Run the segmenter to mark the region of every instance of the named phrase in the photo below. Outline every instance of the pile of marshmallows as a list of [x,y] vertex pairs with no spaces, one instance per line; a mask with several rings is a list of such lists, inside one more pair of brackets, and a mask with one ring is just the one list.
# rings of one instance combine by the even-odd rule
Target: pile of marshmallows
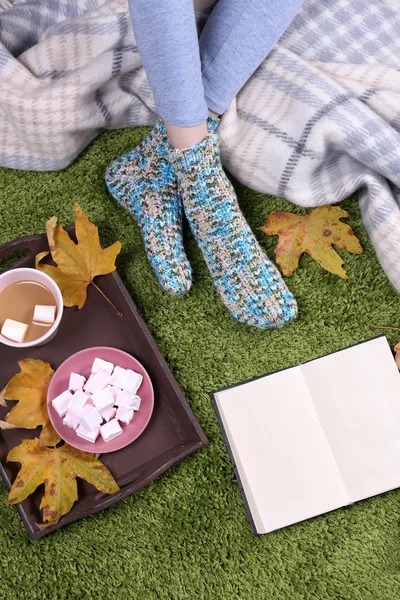
[[[5,320],[1,330],[1,335],[2,335],[12,341],[22,343],[28,331],[29,325],[9,318]],[[33,322],[34,324],[45,325],[51,325],[54,323],[56,314],[56,306],[48,305],[35,305],[34,309]]]
[[141,385],[143,376],[129,369],[125,369],[99,358],[95,358],[92,367],[90,376],[88,380],[82,375],[73,372],[70,376],[68,389],[52,400],[52,406],[60,417],[64,417],[63,424],[73,429],[78,436],[90,442],[94,443],[99,435],[107,442],[121,435],[123,431],[119,423],[129,424],[134,416],[134,412],[140,409],[141,399],[136,393]]

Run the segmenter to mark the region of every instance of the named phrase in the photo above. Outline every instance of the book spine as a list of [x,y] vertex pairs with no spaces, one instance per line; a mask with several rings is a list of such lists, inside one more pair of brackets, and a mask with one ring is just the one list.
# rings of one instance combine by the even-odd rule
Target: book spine
[[234,473],[238,483],[246,511],[248,515],[249,519],[254,535],[257,536],[261,535],[257,530],[249,504],[247,498],[244,487],[242,483],[238,469],[237,469],[235,460],[233,454],[225,429],[217,404],[214,393],[209,393],[210,397],[214,407],[222,434],[231,462],[233,467]]

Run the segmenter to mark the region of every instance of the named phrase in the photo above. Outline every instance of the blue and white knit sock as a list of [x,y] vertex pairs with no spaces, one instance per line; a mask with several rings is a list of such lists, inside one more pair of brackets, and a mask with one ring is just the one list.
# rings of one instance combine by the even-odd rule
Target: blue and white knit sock
[[199,245],[223,302],[237,320],[243,323],[261,328],[280,327],[295,317],[297,313],[296,302],[284,282],[279,272],[262,250],[239,208],[234,190],[221,165],[218,138],[215,133],[210,133],[207,138],[194,147],[186,149],[170,149],[168,159],[175,170],[183,202],[184,210],[193,234]]
[[[108,189],[117,202],[128,211],[140,227],[146,252],[161,285],[168,292],[175,295],[183,295],[191,288],[192,272],[183,246],[182,229],[182,205],[174,170],[166,159],[169,148],[169,144],[164,125],[159,121],[144,140],[133,150],[113,161],[107,169],[105,179]],[[208,129],[213,132],[219,124],[219,120],[211,116],[208,119]]]
[[105,179],[108,189],[117,202],[127,210],[140,227],[146,252],[160,283],[165,290],[174,295],[182,295],[191,288],[191,268],[184,250],[182,236],[182,215],[181,200],[178,194],[175,175],[173,169],[165,159],[167,148],[167,139],[159,121],[144,140],[132,151],[113,161],[107,168]]

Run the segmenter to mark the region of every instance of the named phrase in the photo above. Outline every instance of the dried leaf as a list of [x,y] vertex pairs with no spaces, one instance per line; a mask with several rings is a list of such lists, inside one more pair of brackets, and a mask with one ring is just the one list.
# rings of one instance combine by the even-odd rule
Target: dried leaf
[[41,424],[43,428],[40,435],[40,442],[49,446],[55,446],[61,439],[52,426],[49,417],[46,404],[47,392],[50,380],[54,372],[49,364],[40,360],[29,359],[25,359],[19,362],[21,372],[16,374],[6,386],[4,396],[8,400],[18,400],[18,402],[6,416],[6,422],[15,426],[28,429],[34,429]]
[[39,266],[38,266],[41,260],[47,256],[49,255],[49,251],[43,251],[45,252],[38,253],[35,258],[35,267],[39,270],[40,270]]
[[344,262],[332,247],[333,244],[351,253],[359,254],[363,251],[359,241],[350,227],[339,219],[349,217],[348,213],[339,207],[335,206],[322,206],[314,209],[310,214],[298,215],[285,211],[277,211],[271,215],[267,215],[265,225],[259,229],[268,235],[279,235],[279,240],[275,252],[277,262],[280,266],[284,275],[291,275],[298,266],[299,258],[302,253],[306,252],[320,264],[324,269],[345,279],[349,278],[342,266]]
[[0,430],[8,430],[17,429],[18,427],[18,426],[8,423],[4,421],[0,420]]
[[47,253],[42,253],[36,257],[36,268],[44,272],[54,279],[60,288],[63,296],[65,306],[76,306],[82,309],[87,297],[87,288],[93,281],[94,277],[110,273],[115,270],[115,260],[121,249],[121,243],[117,242],[105,249],[101,248],[97,227],[91,223],[79,205],[75,203],[75,211],[76,217],[75,224],[78,243],[76,245],[58,222],[56,216],[49,219],[46,224],[46,231],[51,255],[57,267],[39,263]]
[[76,449],[66,444],[57,448],[49,448],[41,446],[38,438],[31,440],[24,440],[21,444],[10,451],[7,458],[8,461],[21,463],[22,467],[15,480],[9,494],[8,503],[13,504],[21,502],[36,490],[38,486],[44,483],[45,487],[44,494],[40,506],[43,511],[43,520],[47,526],[56,524],[62,516],[69,512],[78,497],[76,477],[84,479],[96,487],[99,491],[109,494],[119,491],[119,487],[105,465],[91,454]]
[[4,407],[8,407],[7,406],[4,396],[6,388],[6,386],[0,393],[0,405]]
[[396,364],[399,370],[400,370],[400,341],[394,348],[395,354],[395,358]]

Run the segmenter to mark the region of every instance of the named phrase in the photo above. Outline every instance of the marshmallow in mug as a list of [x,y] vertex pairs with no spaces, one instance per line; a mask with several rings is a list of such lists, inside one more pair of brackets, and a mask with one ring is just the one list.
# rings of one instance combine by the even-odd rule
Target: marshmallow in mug
[[[1,335],[14,342],[23,343],[29,327],[28,324],[17,321],[13,319],[7,318],[4,322],[1,331]],[[48,325],[52,325],[54,323],[56,315],[56,306],[35,305],[34,310],[33,323],[39,323]]]
[[20,343],[24,341],[26,334],[28,330],[28,324],[23,323],[12,319],[7,318],[4,322],[1,331],[1,335],[12,341]]
[[35,305],[34,309],[33,322],[38,323],[49,325],[53,324],[55,320],[56,316],[56,305]]

